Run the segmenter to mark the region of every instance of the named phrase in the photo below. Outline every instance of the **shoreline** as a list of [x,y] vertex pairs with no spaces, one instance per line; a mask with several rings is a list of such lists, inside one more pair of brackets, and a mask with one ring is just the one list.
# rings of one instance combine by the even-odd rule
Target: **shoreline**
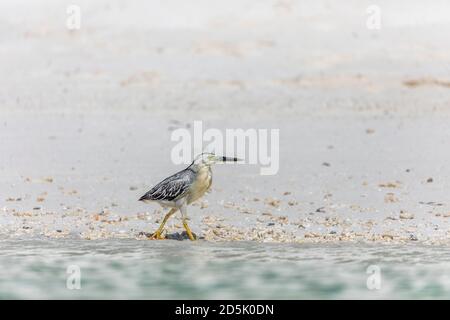
[[[184,168],[171,162],[171,133],[179,128],[192,129],[193,120],[202,120],[205,129],[279,129],[279,170],[275,176],[260,176],[260,165],[216,166],[213,170],[213,189],[197,206],[188,207],[191,229],[211,240],[228,240],[334,242],[361,239],[378,242],[450,242],[450,182],[449,151],[450,81],[448,73],[450,42],[441,40],[449,36],[450,22],[445,14],[448,4],[442,1],[434,4],[383,1],[378,4],[383,10],[382,27],[376,31],[366,27],[366,5],[354,0],[344,9],[339,5],[319,2],[306,6],[301,1],[283,5],[249,0],[245,6],[238,0],[214,8],[204,1],[188,8],[175,3],[128,3],[100,1],[89,3],[83,0],[80,4],[83,20],[80,30],[68,30],[65,23],[66,7],[50,1],[35,3],[2,1],[0,11],[8,14],[0,28],[4,49],[0,51],[6,76],[0,87],[0,142],[4,151],[0,159],[0,234],[49,234],[55,237],[66,235],[87,238],[133,237],[141,231],[152,232],[164,213],[158,207],[139,204],[137,199],[162,179]],[[181,231],[175,220],[168,223],[170,233]]]
[[[450,134],[446,119],[374,119],[354,122],[351,118],[311,120],[306,119],[285,121],[280,132],[280,170],[275,176],[262,176],[258,165],[224,165],[213,168],[214,181],[211,192],[187,210],[191,228],[211,240],[247,239],[272,241],[305,242],[365,239],[379,242],[410,241],[446,242],[450,237],[450,208],[445,191],[450,187],[450,169],[446,164],[446,136]],[[0,233],[4,233],[5,228],[39,233],[44,230],[49,233],[84,233],[87,238],[105,237],[101,233],[124,234],[131,238],[141,231],[152,232],[165,212],[157,206],[139,203],[137,199],[158,181],[184,167],[170,163],[170,134],[176,127],[185,127],[187,123],[133,118],[124,119],[104,118],[100,124],[93,118],[43,117],[7,119],[0,130],[5,148],[11,152],[0,161]],[[253,127],[255,123],[244,121],[236,122],[208,120],[206,126],[220,129]],[[178,222],[175,218],[168,225],[170,232],[180,231],[175,227]],[[260,122],[259,127],[277,127],[273,122]]]

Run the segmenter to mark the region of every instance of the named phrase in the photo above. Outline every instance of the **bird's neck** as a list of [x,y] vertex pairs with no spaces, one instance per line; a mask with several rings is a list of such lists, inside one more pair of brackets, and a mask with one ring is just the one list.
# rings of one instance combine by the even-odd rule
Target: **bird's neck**
[[197,173],[201,171],[206,171],[204,170],[211,171],[211,166],[203,163],[200,164],[192,163],[188,168]]

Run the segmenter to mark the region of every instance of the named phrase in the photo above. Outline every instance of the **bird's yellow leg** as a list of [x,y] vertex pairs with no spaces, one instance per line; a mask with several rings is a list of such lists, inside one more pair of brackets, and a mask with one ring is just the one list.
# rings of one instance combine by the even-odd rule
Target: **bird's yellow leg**
[[176,208],[172,208],[166,215],[163,220],[157,231],[153,233],[150,237],[152,239],[156,239],[160,240],[165,238],[162,235],[163,230],[165,225],[168,220],[177,210]]
[[183,225],[185,229],[190,240],[192,241],[196,240],[196,236],[195,238],[191,231],[186,221],[186,219],[183,219]]

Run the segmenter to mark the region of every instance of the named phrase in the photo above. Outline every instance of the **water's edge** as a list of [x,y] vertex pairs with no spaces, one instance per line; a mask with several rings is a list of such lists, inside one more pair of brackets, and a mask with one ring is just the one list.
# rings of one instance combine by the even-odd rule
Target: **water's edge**
[[[249,242],[209,243],[211,242],[110,240],[95,241],[75,240],[0,240],[0,298],[48,298],[77,299],[81,298],[194,299],[232,299],[264,299],[355,298],[359,299],[398,298],[450,298],[449,263],[450,251],[449,247],[418,245],[384,245],[354,244],[337,245],[293,244],[264,244]],[[76,287],[79,273],[81,289],[70,289]]]

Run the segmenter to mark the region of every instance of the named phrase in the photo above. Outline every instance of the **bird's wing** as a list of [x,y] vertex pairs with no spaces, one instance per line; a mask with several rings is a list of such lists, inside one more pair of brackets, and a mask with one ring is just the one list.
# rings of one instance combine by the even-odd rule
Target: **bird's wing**
[[159,183],[155,186],[143,196],[138,200],[161,200],[172,201],[185,195],[191,185],[193,181],[193,171],[186,169],[165,179]]

